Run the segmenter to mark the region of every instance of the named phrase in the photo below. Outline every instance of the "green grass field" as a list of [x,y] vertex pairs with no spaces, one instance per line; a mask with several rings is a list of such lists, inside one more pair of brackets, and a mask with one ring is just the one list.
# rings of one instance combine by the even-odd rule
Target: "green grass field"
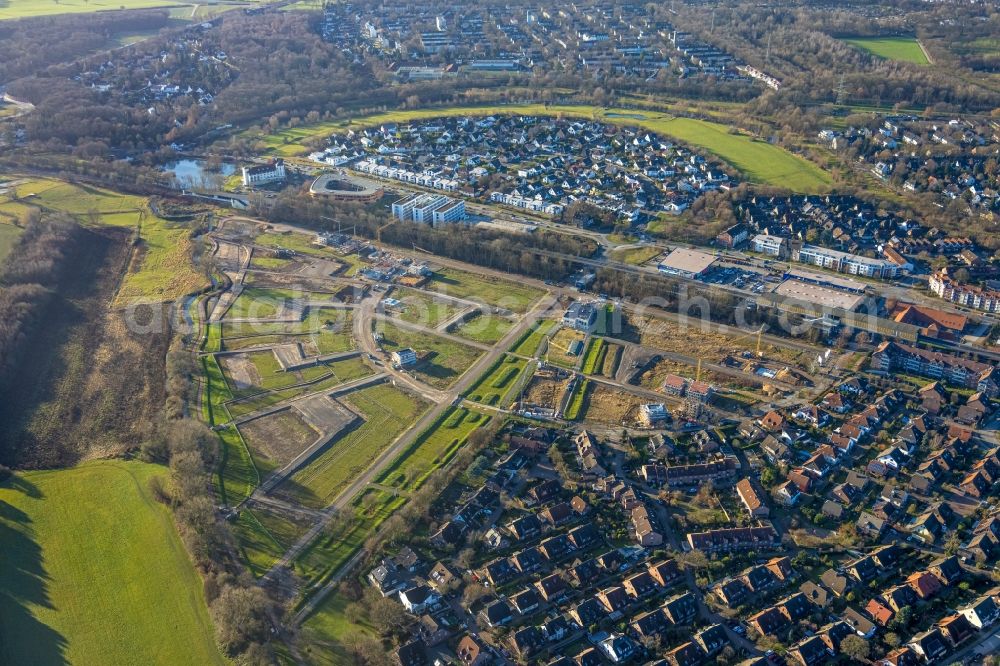
[[529,310],[531,306],[541,298],[543,294],[541,290],[511,281],[467,272],[451,268],[444,268],[435,272],[434,276],[428,285],[428,289],[440,291],[450,296],[472,300],[523,314]]
[[545,320],[535,325],[525,334],[523,338],[516,343],[511,350],[513,353],[525,356],[533,356],[537,354],[542,343],[547,334],[555,327],[556,322],[549,320]]
[[192,18],[192,11],[197,7],[194,18],[201,20],[215,13],[240,6],[214,0],[203,0],[199,3],[165,0],[59,0],[59,2],[51,2],[43,0],[6,0],[0,4],[0,20],[72,13],[87,13],[123,9],[145,9],[161,7],[177,7],[176,17],[187,19]]
[[494,367],[482,376],[479,380],[468,392],[469,400],[487,405],[505,408],[510,405],[504,398],[519,384],[519,380],[529,362],[525,359],[511,355],[504,355]]
[[337,439],[313,460],[280,486],[278,492],[306,505],[318,508],[326,507],[339,495],[350,480],[365,470],[380,453],[423,412],[427,405],[423,401],[389,385],[382,384],[353,392],[342,398],[366,416],[363,424]]
[[492,345],[498,342],[513,328],[515,323],[511,320],[497,315],[480,313],[451,327],[450,333],[479,343]]
[[0,503],[3,547],[0,552],[0,662],[7,664],[225,664],[216,648],[200,580],[177,535],[169,509],[153,500],[147,485],[152,476],[165,475],[165,468],[133,462],[100,461],[58,471],[26,472],[0,486]]
[[564,417],[568,420],[575,420],[579,418],[585,402],[586,396],[590,383],[588,379],[583,379],[576,384],[575,389],[567,405]]
[[308,522],[298,522],[275,511],[264,507],[258,506],[252,510],[243,508],[234,526],[234,534],[237,538],[239,551],[253,574],[258,577],[264,574],[311,526]]
[[418,378],[437,388],[448,388],[478,359],[482,352],[478,349],[454,342],[451,340],[419,331],[402,328],[388,321],[379,321],[378,326],[383,333],[382,346],[386,351],[391,352],[411,346],[419,355],[426,354],[425,358],[410,369]]
[[656,111],[600,108],[592,106],[564,106],[536,104],[503,105],[396,111],[341,121],[328,122],[284,130],[272,135],[259,137],[265,148],[275,155],[290,156],[307,153],[309,149],[302,143],[307,138],[391,122],[401,123],[437,117],[466,115],[475,116],[502,114],[555,116],[586,118],[619,125],[642,127],[702,149],[729,163],[754,182],[789,188],[799,192],[813,193],[829,191],[832,181],[830,176],[818,166],[779,147],[744,134],[731,132],[727,126],[718,123],[676,116]]
[[194,292],[207,284],[207,279],[196,270],[191,262],[192,244],[189,227],[155,217],[149,212],[147,200],[143,197],[122,194],[85,185],[75,185],[49,179],[31,179],[18,186],[15,191],[22,204],[68,213],[83,223],[137,229],[141,241],[116,297],[116,305],[147,301],[154,302],[169,301]]
[[486,424],[490,420],[485,414],[462,407],[453,407],[448,410],[432,425],[377,478],[378,483],[411,492],[419,488],[430,474],[448,463],[474,430]]
[[862,37],[841,40],[851,45],[884,59],[906,62],[921,65],[930,65],[929,60],[917,40],[911,37]]
[[592,374],[599,373],[603,370],[605,354],[607,353],[607,347],[604,340],[600,338],[593,337],[588,344],[581,369],[584,374]]
[[455,302],[444,298],[436,297],[433,293],[416,289],[398,288],[393,290],[392,297],[400,301],[400,307],[387,309],[387,313],[392,314],[407,322],[418,324],[432,328],[436,328],[458,314],[464,308]]

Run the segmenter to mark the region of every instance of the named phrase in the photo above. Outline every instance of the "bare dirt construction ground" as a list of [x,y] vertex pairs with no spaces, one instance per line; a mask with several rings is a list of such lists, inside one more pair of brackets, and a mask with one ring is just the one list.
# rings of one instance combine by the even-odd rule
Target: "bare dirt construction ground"
[[228,265],[240,265],[245,255],[240,246],[236,244],[225,242],[220,242],[218,248],[216,255],[216,259],[221,263]]
[[233,384],[232,389],[237,390],[244,390],[260,384],[261,380],[256,368],[247,356],[243,354],[236,354],[222,357],[220,359],[223,369],[226,375]]
[[325,395],[318,395],[299,401],[294,405],[294,409],[315,429],[324,435],[332,436],[349,426],[360,417],[344,404]]
[[290,367],[296,366],[302,362],[304,358],[303,350],[301,345],[297,343],[289,343],[280,345],[273,347],[274,354],[282,368],[286,370]]
[[154,305],[136,310],[134,320],[153,332],[135,332],[125,323],[124,314],[108,309],[128,257],[128,232],[114,230],[84,231],[73,254],[64,258],[70,267],[46,315],[46,323],[25,349],[24,361],[14,370],[7,394],[0,395],[0,447],[11,453],[8,461],[23,467],[53,467],[73,464],[87,459],[118,455],[138,445],[152,430],[152,423],[165,401],[164,361],[169,340],[165,326],[156,326],[155,320],[167,321],[169,315],[163,306]]
[[320,433],[308,424],[296,410],[288,409],[239,425],[239,429],[250,448],[267,459],[273,465],[279,467],[289,462],[304,449],[315,441]]
[[683,375],[690,374],[693,369],[690,365],[683,363],[665,359],[661,359],[639,375],[637,384],[652,390],[659,390],[667,376],[671,374]]
[[[733,337],[714,331],[704,331],[698,326],[683,326],[674,322],[652,317],[637,317],[630,316],[626,323],[632,338],[644,345],[718,363],[728,354],[756,351],[756,337],[751,331],[743,337]],[[803,353],[765,343],[761,348],[766,358],[790,364],[798,363]]]
[[625,392],[619,389],[595,383],[591,383],[584,401],[583,420],[611,424],[631,423],[637,420],[639,405],[649,401]]
[[543,371],[535,374],[528,384],[524,393],[524,402],[552,409],[558,409],[569,384],[569,379],[558,379]]

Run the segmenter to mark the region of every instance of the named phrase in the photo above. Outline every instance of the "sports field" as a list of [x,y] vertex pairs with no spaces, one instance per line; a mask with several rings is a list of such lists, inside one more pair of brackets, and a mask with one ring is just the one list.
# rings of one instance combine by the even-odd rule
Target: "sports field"
[[0,554],[0,664],[225,664],[216,647],[200,581],[179,539],[168,508],[152,499],[148,486],[150,478],[167,473],[162,467],[134,462],[102,461],[57,471],[26,472],[0,486],[0,522],[3,543]]
[[862,37],[858,38],[844,39],[845,42],[870,53],[885,59],[912,63],[920,65],[929,65],[930,63],[916,38],[908,37]]
[[774,145],[733,130],[722,124],[653,111],[603,108],[592,106],[564,106],[536,104],[485,106],[395,111],[342,121],[328,122],[288,129],[271,135],[259,137],[273,154],[285,156],[304,154],[310,151],[302,142],[313,136],[325,136],[337,132],[391,122],[399,123],[436,117],[470,115],[477,116],[501,114],[562,116],[591,119],[626,126],[642,127],[702,149],[717,156],[737,169],[753,182],[785,187],[799,192],[810,193],[829,191],[832,182],[829,174],[813,163]]

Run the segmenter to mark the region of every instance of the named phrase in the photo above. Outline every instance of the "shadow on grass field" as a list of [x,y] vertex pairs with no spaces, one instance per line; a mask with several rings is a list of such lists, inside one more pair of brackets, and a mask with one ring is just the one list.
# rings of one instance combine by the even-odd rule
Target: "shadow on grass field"
[[24,473],[0,485],[0,642],[0,663],[41,665],[70,664],[225,664],[217,650],[199,578],[180,541],[168,508],[152,500],[148,481],[167,472],[160,466],[114,460],[90,463],[70,469]]

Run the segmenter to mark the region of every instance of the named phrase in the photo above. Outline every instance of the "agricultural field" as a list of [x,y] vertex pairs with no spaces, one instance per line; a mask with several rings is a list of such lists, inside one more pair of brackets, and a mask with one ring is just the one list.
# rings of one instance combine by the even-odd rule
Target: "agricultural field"
[[930,63],[925,53],[917,39],[912,37],[862,37],[841,40],[860,49],[884,59],[911,63],[919,65],[929,65]]
[[[529,362],[522,358],[510,355],[504,355],[498,363],[487,373],[482,376],[479,380],[467,393],[469,400],[491,406],[508,407],[516,396],[511,394],[522,384],[521,379],[524,375]],[[532,369],[527,372],[533,371],[535,363],[531,362]]]
[[542,343],[550,331],[556,326],[556,322],[549,320],[539,322],[535,325],[526,333],[522,339],[517,342],[511,350],[511,352],[519,355],[532,357],[537,354]]
[[255,131],[248,135],[259,139],[265,149],[278,156],[306,154],[310,149],[302,142],[313,137],[324,137],[337,132],[394,122],[399,123],[445,116],[480,116],[500,114],[561,116],[583,118],[621,125],[642,127],[702,149],[731,164],[753,182],[790,188],[797,192],[812,193],[829,191],[832,181],[829,174],[813,163],[770,143],[739,133],[731,133],[729,127],[713,122],[677,116],[657,111],[638,111],[581,105],[577,106],[530,104],[463,107],[398,111],[377,114],[344,121],[326,122],[283,130],[271,135],[261,136]]
[[447,464],[475,429],[484,425],[489,421],[489,417],[479,412],[462,407],[453,407],[442,414],[440,418],[415,440],[413,444],[396,459],[377,479],[378,483],[409,492],[417,490],[431,473]]
[[526,313],[534,303],[540,299],[544,292],[538,289],[511,281],[467,272],[451,268],[443,268],[436,271],[427,288],[431,290],[436,290],[452,297],[471,300],[478,303],[483,303],[519,314]]
[[487,314],[481,312],[450,327],[450,333],[479,343],[493,345],[500,341],[515,325],[514,321],[497,315]]
[[316,508],[324,508],[338,496],[348,481],[359,474],[412,423],[427,406],[424,401],[389,385],[377,385],[353,392],[338,399],[351,405],[364,419],[363,423],[333,441],[330,445],[278,487],[277,493],[302,504]]
[[178,537],[169,508],[155,501],[149,490],[150,479],[167,475],[163,467],[134,462],[99,461],[64,470],[25,472],[0,486],[4,540],[0,569],[0,617],[0,662],[7,664],[88,664],[127,665],[141,663],[198,664],[226,664],[217,650],[200,580]]
[[411,346],[417,354],[419,359],[416,365],[409,368],[416,377],[437,388],[448,388],[481,356],[480,350],[457,343],[447,339],[419,331],[401,328],[387,321],[381,321],[376,325],[384,334],[380,345],[389,353]]

